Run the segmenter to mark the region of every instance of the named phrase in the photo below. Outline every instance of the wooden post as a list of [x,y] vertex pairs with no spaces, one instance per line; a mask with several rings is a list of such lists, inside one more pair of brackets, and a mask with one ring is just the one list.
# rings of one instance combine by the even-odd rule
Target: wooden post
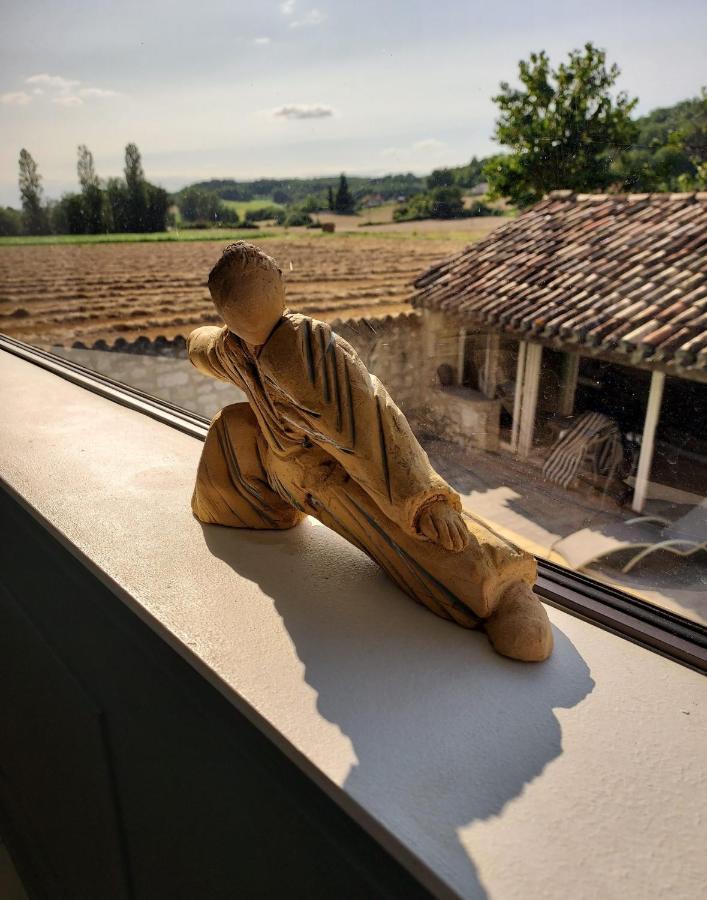
[[525,372],[525,362],[527,346],[527,342],[519,341],[515,386],[511,436],[511,451],[516,452],[518,448],[518,442],[522,404],[522,396]]
[[649,481],[654,451],[655,435],[660,413],[665,377],[663,372],[653,371],[649,391],[638,466],[635,483],[632,505],[633,510],[639,513],[643,511],[647,497]]
[[499,334],[495,333],[490,333],[486,335],[484,364],[482,374],[482,378],[480,386],[482,392],[487,398],[493,399],[496,393],[498,365],[498,361],[500,342]]
[[457,368],[457,385],[463,385],[466,342],[467,332],[465,328],[460,328],[458,335]]
[[532,449],[540,378],[542,355],[542,345],[528,342],[525,361],[525,371],[518,441],[518,454],[522,457],[528,457]]
[[571,415],[573,411],[576,391],[580,358],[579,354],[575,353],[565,353],[563,361],[562,379],[558,404],[558,413],[561,415]]

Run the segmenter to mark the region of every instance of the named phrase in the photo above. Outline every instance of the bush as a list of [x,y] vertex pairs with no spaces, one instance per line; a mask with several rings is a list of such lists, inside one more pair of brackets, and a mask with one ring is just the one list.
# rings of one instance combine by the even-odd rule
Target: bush
[[500,211],[493,209],[480,201],[475,201],[470,209],[465,209],[461,189],[455,186],[442,186],[423,194],[417,194],[394,211],[393,217],[395,221],[408,221],[432,218],[441,219],[450,219],[481,216],[500,215]]
[[307,213],[301,210],[292,210],[287,216],[284,222],[285,227],[297,227],[310,225],[313,221],[311,216]]
[[20,212],[10,207],[0,207],[0,236],[16,236],[22,233],[22,217]]
[[246,221],[253,222],[266,220],[277,219],[279,214],[283,212],[280,207],[271,205],[247,210],[245,214]]
[[188,222],[209,222],[211,227],[225,225],[233,226],[239,224],[239,218],[236,210],[224,203],[216,193],[197,187],[188,187],[179,195],[178,204],[182,218]]
[[500,209],[494,208],[481,201],[474,201],[471,207],[465,210],[465,215],[469,217],[476,217],[495,216],[504,214]]

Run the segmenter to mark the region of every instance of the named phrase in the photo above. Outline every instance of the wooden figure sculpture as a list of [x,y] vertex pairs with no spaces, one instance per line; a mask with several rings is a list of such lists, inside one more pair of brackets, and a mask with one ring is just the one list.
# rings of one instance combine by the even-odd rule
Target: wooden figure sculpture
[[244,391],[249,401],[225,407],[212,421],[201,456],[191,507],[199,521],[238,528],[287,530],[311,514],[370,556],[407,594],[437,614],[466,628],[483,628],[497,652],[526,662],[546,659],[552,651],[552,633],[545,609],[532,591],[536,573],[535,560],[474,520],[463,519],[459,495],[435,472],[405,418],[377,378],[369,373],[352,347],[333,332],[329,325],[285,310],[285,286],[276,262],[254,246],[240,241],[227,247],[209,275],[209,291],[225,325],[198,327],[188,338],[189,359],[202,373],[232,383]]

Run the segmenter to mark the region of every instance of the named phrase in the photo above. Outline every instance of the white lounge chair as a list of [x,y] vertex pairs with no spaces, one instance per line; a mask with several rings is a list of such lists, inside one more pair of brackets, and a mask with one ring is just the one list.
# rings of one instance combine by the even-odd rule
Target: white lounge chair
[[707,548],[707,499],[672,524],[663,518],[652,516],[638,517],[616,525],[602,526],[602,532],[588,528],[582,529],[557,542],[553,547],[573,569],[580,569],[610,553],[634,549],[638,551],[623,568],[622,572],[627,573],[640,561],[656,550],[666,550],[682,557],[687,557]]

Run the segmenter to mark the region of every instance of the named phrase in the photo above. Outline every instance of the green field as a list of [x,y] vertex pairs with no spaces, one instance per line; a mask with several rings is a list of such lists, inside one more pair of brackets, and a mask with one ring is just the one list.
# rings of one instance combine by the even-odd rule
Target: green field
[[56,235],[0,237],[0,246],[55,244],[90,244],[160,242],[169,241],[176,242],[183,241],[246,240],[251,241],[283,236],[284,230],[266,231],[251,229],[239,229],[189,229],[150,233],[120,233],[85,235]]
[[255,198],[247,201],[223,200],[224,205],[235,210],[240,218],[244,218],[246,213],[251,210],[256,210],[268,207],[272,207],[280,209],[285,208],[280,204],[276,203],[269,199],[265,198]]

